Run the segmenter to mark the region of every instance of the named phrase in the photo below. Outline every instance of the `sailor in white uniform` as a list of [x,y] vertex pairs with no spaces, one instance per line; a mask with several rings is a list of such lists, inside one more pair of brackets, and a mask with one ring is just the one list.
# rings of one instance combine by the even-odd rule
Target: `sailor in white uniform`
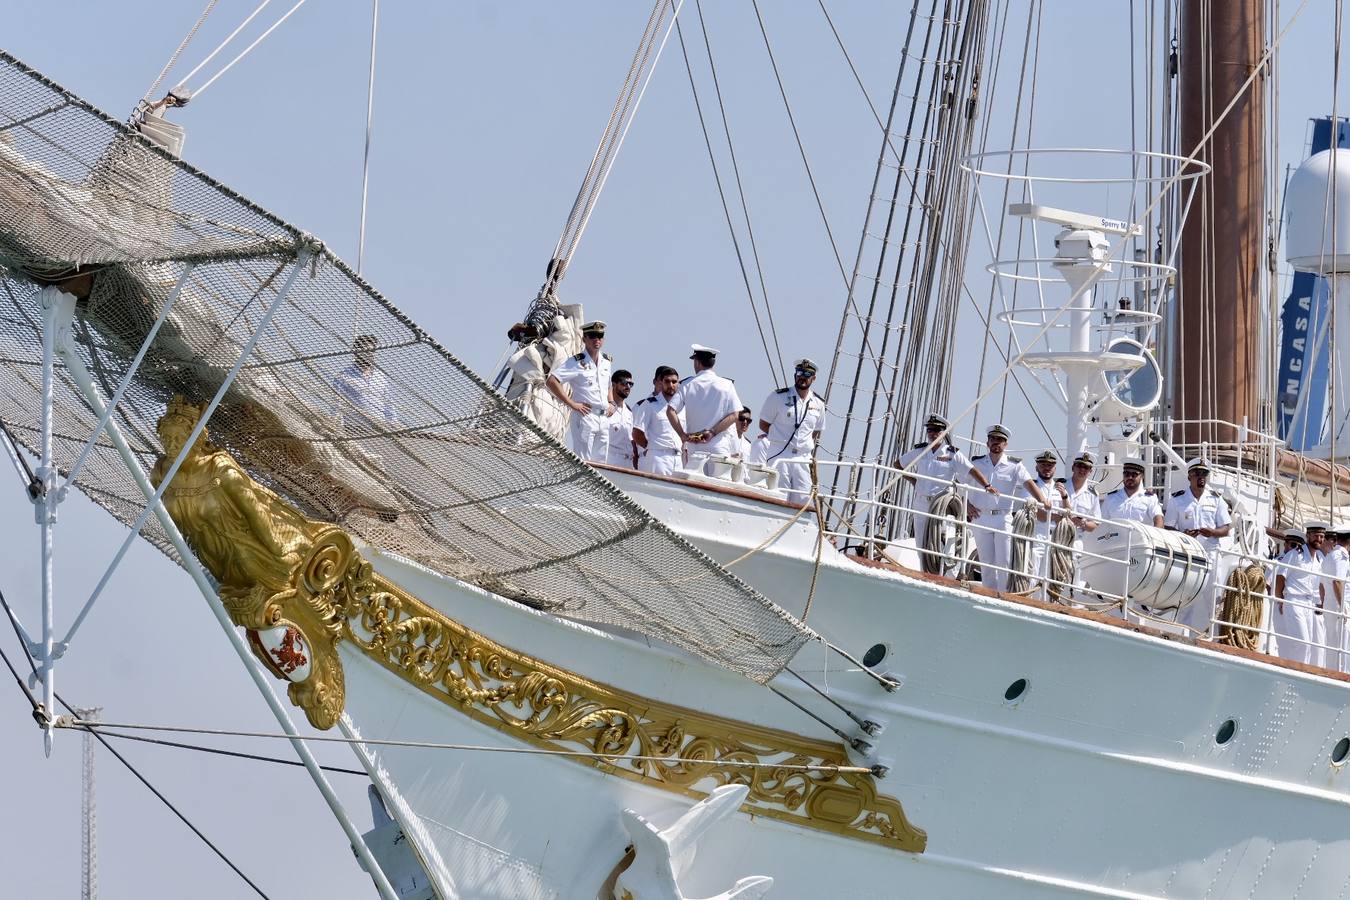
[[[1034,542],[1031,548],[1032,563],[1031,572],[1035,578],[1043,580],[1048,576],[1048,546],[1057,517],[1051,508],[1038,511],[1033,534]],[[1056,454],[1051,450],[1046,449],[1035,457],[1035,484],[1052,503],[1058,506],[1059,494],[1056,486],[1055,471],[1058,461]]]
[[1324,554],[1322,571],[1323,575],[1323,619],[1325,626],[1327,651],[1324,665],[1330,669],[1343,672],[1350,671],[1347,667],[1345,615],[1347,611],[1346,580],[1350,575],[1350,530],[1343,528],[1327,531],[1328,542]]
[[1131,521],[1162,528],[1165,521],[1161,504],[1156,495],[1143,487],[1144,465],[1139,459],[1125,459],[1122,464],[1122,486],[1106,495],[1101,504],[1103,518],[1115,521]]
[[[1325,666],[1326,658],[1325,649],[1328,643],[1326,617],[1324,613],[1324,600],[1327,590],[1324,578],[1318,578],[1318,600],[1314,610],[1313,635],[1316,646],[1314,652],[1313,665]],[[1323,522],[1311,521],[1305,524],[1308,549],[1317,556],[1320,571],[1330,544],[1326,537],[1330,526]]]
[[825,426],[825,402],[811,389],[817,375],[817,366],[811,359],[803,358],[794,362],[794,384],[771,393],[762,404],[759,419],[760,432],[769,438],[768,459],[779,472],[778,488],[786,491],[788,501],[796,506],[807,502],[812,490],[810,465],[819,437]]
[[1083,549],[1085,536],[1097,529],[1101,515],[1100,501],[1095,487],[1090,480],[1095,464],[1095,460],[1091,453],[1084,451],[1073,462],[1071,479],[1065,486],[1065,505],[1076,530],[1074,546],[1075,555]]
[[673,475],[683,464],[683,440],[665,414],[668,402],[678,389],[680,380],[674,368],[662,365],[656,369],[652,395],[638,402],[634,411],[633,439],[639,450],[638,467],[640,471],[667,476]]
[[[612,358],[600,348],[604,345],[606,325],[603,321],[593,321],[582,325],[584,350],[566,360],[550,372],[546,381],[547,388],[562,404],[572,410],[569,428],[569,440],[572,450],[585,461],[605,462],[608,457],[608,424],[605,417],[612,411],[609,395],[612,365]],[[562,390],[565,384],[570,390],[570,396]]]
[[1218,587],[1226,577],[1226,573],[1221,577],[1220,539],[1228,535],[1231,529],[1231,518],[1227,502],[1216,492],[1208,488],[1210,465],[1204,458],[1195,458],[1188,462],[1187,471],[1190,488],[1172,493],[1164,517],[1165,528],[1181,531],[1196,538],[1205,548],[1210,561],[1210,574],[1199,596],[1179,613],[1177,622],[1206,633],[1210,633]]
[[634,421],[633,412],[626,402],[635,383],[629,370],[622,369],[614,371],[611,380],[610,397],[611,411],[606,417],[608,432],[607,462],[611,465],[630,469],[635,467],[635,447],[632,435]]
[[[736,433],[733,426],[742,404],[732,381],[718,375],[713,371],[718,350],[693,343],[691,357],[695,373],[681,382],[678,390],[670,400],[667,410],[669,421],[676,427],[687,446],[689,470],[701,471],[708,456],[733,456],[737,450]],[[688,427],[677,419],[678,412],[683,412]]]
[[921,535],[926,514],[931,507],[934,498],[953,484],[961,483],[968,478],[987,490],[990,484],[963,452],[950,442],[948,433],[949,421],[940,414],[934,413],[929,415],[925,423],[926,440],[920,441],[896,460],[893,467],[904,470],[905,479],[915,485],[911,506],[915,511],[915,533]]
[[1273,624],[1278,638],[1279,653],[1282,658],[1314,665],[1318,652],[1316,637],[1316,612],[1320,599],[1320,578],[1322,562],[1316,550],[1307,546],[1302,531],[1290,528],[1286,533],[1286,551],[1280,558],[1276,567],[1275,590],[1276,606]]
[[990,486],[986,494],[972,495],[969,500],[979,513],[974,520],[976,545],[981,563],[981,576],[984,586],[1000,592],[1006,587],[1011,543],[1011,523],[1014,506],[1021,501],[1024,491],[1042,506],[1049,506],[1048,499],[1041,491],[1019,458],[1004,456],[1009,433],[1000,423],[989,427],[987,434],[988,454],[974,457],[973,468],[982,475]]

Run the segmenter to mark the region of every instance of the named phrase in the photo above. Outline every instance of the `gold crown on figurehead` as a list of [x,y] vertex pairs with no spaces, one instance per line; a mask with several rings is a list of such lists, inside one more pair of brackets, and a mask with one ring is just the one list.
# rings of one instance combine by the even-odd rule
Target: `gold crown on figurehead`
[[175,420],[183,421],[189,429],[195,426],[200,417],[202,411],[201,407],[187,400],[183,395],[175,394],[169,401],[165,412],[157,424],[161,427]]

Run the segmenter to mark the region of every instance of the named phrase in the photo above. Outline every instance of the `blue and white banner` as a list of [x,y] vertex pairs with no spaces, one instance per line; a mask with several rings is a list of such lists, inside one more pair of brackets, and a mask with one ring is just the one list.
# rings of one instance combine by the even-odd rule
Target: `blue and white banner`
[[[1330,361],[1326,330],[1330,293],[1326,279],[1304,272],[1295,272],[1290,294],[1284,303],[1281,318],[1281,346],[1279,372],[1280,435],[1292,450],[1303,451],[1317,445],[1321,438],[1326,418]],[[1314,119],[1310,155],[1331,147],[1332,118]],[[1350,147],[1350,121],[1342,119],[1336,124],[1337,147]]]

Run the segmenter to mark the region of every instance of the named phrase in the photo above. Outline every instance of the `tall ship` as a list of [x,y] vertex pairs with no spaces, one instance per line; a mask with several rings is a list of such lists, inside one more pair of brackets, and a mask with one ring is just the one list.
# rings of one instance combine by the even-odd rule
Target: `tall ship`
[[[58,703],[60,661],[107,579],[72,616],[56,609],[58,506],[75,487],[188,572],[384,898],[441,898],[1199,897],[1334,898],[1350,884],[1350,732],[1344,541],[1350,342],[1335,333],[1350,313],[1350,161],[1334,137],[1284,182],[1271,153],[1269,83],[1286,24],[1257,0],[1152,4],[1133,58],[1148,75],[1125,148],[1033,146],[1019,80],[1035,62],[1005,49],[1009,10],[981,1],[913,4],[889,96],[876,102],[878,163],[841,305],[833,359],[786,361],[763,343],[781,388],[747,418],[766,432],[761,456],[727,439],[742,410],[708,419],[693,380],[652,395],[679,441],[671,466],[653,464],[654,443],[595,459],[586,428],[606,428],[621,395],[585,401],[558,380],[569,364],[604,372],[603,324],[567,296],[566,276],[656,66],[690,57],[699,10],[656,2],[534,301],[521,307],[502,368],[477,374],[315,237],[186,163],[173,110],[192,99],[177,88],[122,123],[8,53],[0,53],[0,273],[4,279],[0,420],[41,531],[42,602],[38,619],[5,607],[32,665],[32,710],[48,748],[73,732],[114,730]],[[1322,314],[1304,322],[1303,363],[1280,349],[1278,254],[1327,285]],[[374,828],[338,801],[298,721],[348,746],[372,785]],[[1290,398],[1319,434],[1289,447]],[[706,139],[726,204],[735,180]],[[952,384],[977,365],[979,386],[968,400]],[[1320,389],[1286,376],[1321,364]],[[716,350],[695,344],[697,369],[713,370]],[[1005,419],[1045,429],[1034,445]]]

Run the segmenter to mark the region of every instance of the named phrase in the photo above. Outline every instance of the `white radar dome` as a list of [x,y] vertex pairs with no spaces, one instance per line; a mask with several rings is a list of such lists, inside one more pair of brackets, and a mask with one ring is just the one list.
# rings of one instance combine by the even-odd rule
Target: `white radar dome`
[[1286,200],[1289,219],[1286,234],[1286,259],[1296,269],[1326,275],[1336,273],[1350,273],[1350,147],[1336,150],[1333,170],[1333,151],[1326,150],[1309,157],[1295,173],[1289,183]]

